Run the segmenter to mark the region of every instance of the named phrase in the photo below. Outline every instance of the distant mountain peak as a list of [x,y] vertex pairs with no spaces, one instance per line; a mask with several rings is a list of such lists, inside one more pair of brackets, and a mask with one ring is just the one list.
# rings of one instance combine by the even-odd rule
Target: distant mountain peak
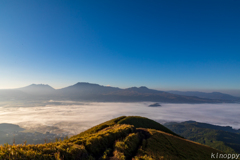
[[150,89],[145,86],[140,86],[142,87],[131,87],[127,89]]
[[138,88],[141,89],[150,89],[145,86],[142,86]]
[[47,84],[32,84],[30,85],[28,86],[47,86],[51,87]]
[[126,89],[128,90],[141,91],[142,92],[143,91],[147,91],[152,90],[144,86],[140,86],[142,87],[131,87]]
[[78,82],[74,85],[83,84],[89,84],[91,83],[85,82]]
[[23,92],[31,94],[42,95],[46,95],[53,94],[55,93],[55,89],[47,84],[31,84],[31,85],[24,87],[16,89],[22,91],[23,91]]
[[88,85],[101,86],[98,84],[90,83],[86,82],[79,82],[77,83],[73,86],[80,85]]
[[130,89],[139,89],[136,87],[129,87],[131,88],[127,88]]
[[49,88],[54,89],[52,87],[47,84],[31,84],[31,85],[24,87],[23,87],[19,89],[33,88]]

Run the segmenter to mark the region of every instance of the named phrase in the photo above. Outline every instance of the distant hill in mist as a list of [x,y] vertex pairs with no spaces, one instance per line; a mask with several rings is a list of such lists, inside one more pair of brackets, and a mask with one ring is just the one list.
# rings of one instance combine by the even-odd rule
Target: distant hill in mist
[[1,123],[0,126],[0,132],[12,132],[19,131],[23,131],[24,129],[18,126],[18,125],[6,123]]
[[19,100],[23,100],[27,99],[31,97],[32,96],[28,94],[19,90],[15,89],[2,89],[4,90],[0,90],[0,100],[13,100],[17,99]]
[[192,95],[180,95],[176,93],[172,93],[150,89],[144,86],[140,87],[134,87],[123,89],[116,87],[104,86],[97,84],[93,84],[85,82],[80,82],[70,86],[60,89],[55,89],[48,85],[40,84],[33,84],[22,88],[7,90],[0,90],[0,100],[50,100],[50,99],[55,100],[65,100],[84,101],[107,102],[132,102],[151,101],[171,103],[212,103],[231,102],[235,102],[236,98],[235,100],[233,96],[227,95],[231,98],[225,99],[218,96],[214,99],[213,96],[208,97],[206,96],[204,97]]
[[236,101],[240,101],[240,97],[236,97],[231,95],[218,92],[206,93],[206,92],[190,91],[168,91],[166,92],[179,95],[190,96],[194,96],[202,98],[217,99],[223,100]]

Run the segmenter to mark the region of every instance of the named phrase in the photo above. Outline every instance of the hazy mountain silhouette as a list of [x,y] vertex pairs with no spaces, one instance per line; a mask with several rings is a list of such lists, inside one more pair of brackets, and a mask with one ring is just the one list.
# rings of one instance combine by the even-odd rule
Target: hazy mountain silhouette
[[0,90],[0,100],[41,100],[51,98],[49,99],[58,97],[57,91],[55,89],[48,85],[40,84],[33,84],[25,87],[14,89],[6,89]]
[[190,91],[168,91],[166,92],[179,95],[190,96],[196,96],[202,98],[217,99],[225,100],[234,101],[240,101],[240,97],[236,97],[231,95],[218,92],[206,93],[206,92]]
[[60,94],[64,97],[66,98],[66,97],[72,100],[84,100],[91,101],[124,102],[148,101],[172,102],[173,103],[204,103],[219,102],[221,101],[217,101],[209,99],[205,99],[196,97],[192,97],[177,95],[161,91],[150,89],[144,86],[137,88],[139,87],[133,87],[125,89],[121,89],[116,87],[102,86],[101,85],[82,82],[59,90]]
[[50,86],[49,85],[41,84],[31,84],[31,85],[21,88],[16,89],[25,92],[23,93],[33,94],[40,95],[44,95],[55,94],[56,92],[56,90]]
[[1,90],[0,91],[0,100],[17,100],[15,99],[20,100],[24,100],[32,96],[28,94],[19,90],[13,89],[3,89]]
[[67,97],[74,98],[86,98],[90,96],[94,97],[103,94],[105,94],[116,91],[121,90],[120,88],[111,87],[107,86],[102,86],[98,84],[92,84],[85,82],[80,82],[70,86],[58,90],[61,94]]
[[111,102],[130,102],[151,101],[159,102],[178,103],[212,103],[229,102],[233,102],[233,100],[225,99],[216,99],[205,97],[204,98],[193,96],[178,95],[176,94],[150,89],[144,86],[140,87],[133,87],[125,89],[118,88],[116,87],[104,86],[97,84],[93,84],[85,82],[80,82],[70,86],[60,89],[55,89],[48,85],[40,84],[33,84],[22,88],[7,90],[0,90],[0,95],[2,100],[7,99],[7,100],[11,99],[36,100],[36,99],[43,100],[51,100],[49,99],[58,100],[63,100],[86,101]]

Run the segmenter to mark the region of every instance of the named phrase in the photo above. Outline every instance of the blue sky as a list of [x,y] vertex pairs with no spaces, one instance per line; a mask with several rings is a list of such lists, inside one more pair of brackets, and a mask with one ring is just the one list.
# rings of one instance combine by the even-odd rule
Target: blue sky
[[145,86],[152,88],[166,90],[240,90],[240,1],[234,0],[188,0],[182,1],[176,0],[162,1],[158,0],[142,1],[107,0],[101,1],[79,1],[15,0],[6,1],[2,0],[0,5],[0,89],[22,87],[34,83],[48,84],[56,88],[60,88],[80,82],[88,82],[125,88],[133,86]]

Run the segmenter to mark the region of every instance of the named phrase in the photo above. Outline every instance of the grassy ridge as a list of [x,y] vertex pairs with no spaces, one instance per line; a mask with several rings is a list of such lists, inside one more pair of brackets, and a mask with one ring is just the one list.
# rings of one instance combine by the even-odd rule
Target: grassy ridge
[[144,117],[136,116],[130,116],[123,118],[116,123],[121,124],[128,124],[133,125],[137,128],[147,128],[159,130],[164,132],[172,134],[176,136],[177,136],[181,137],[180,136],[176,134],[164,126],[150,119]]
[[0,146],[0,160],[35,160],[33,159],[45,160],[105,160],[117,159],[122,160],[141,160],[170,159],[210,159],[211,152],[215,153],[220,152],[211,148],[182,138],[178,136],[158,123],[143,117],[124,117],[124,116],[106,122],[96,126],[69,139],[52,143],[41,144],[37,145],[8,145]]
[[95,133],[101,130],[110,126],[112,126],[116,124],[118,124],[116,123],[127,116],[122,116],[117,118],[116,118],[105,122],[91,128],[83,132],[81,132],[81,133],[74,136],[72,136],[72,138],[82,136],[89,134]]
[[84,145],[89,153],[92,155],[96,156],[100,156],[102,152],[104,152],[107,148],[112,147],[115,141],[121,138],[126,137],[129,133],[133,133],[135,130],[134,126],[130,125],[124,125],[115,125],[104,129],[96,133],[92,134],[87,134],[83,136],[75,137],[65,141],[67,144],[68,142],[80,145]]

